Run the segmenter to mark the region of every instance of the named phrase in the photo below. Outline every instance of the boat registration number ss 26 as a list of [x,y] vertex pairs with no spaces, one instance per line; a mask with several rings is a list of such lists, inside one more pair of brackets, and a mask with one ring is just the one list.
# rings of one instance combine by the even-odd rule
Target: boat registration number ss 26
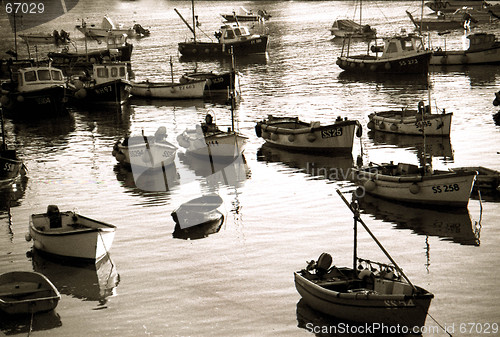
[[343,132],[343,128],[341,127],[337,127],[339,128],[334,128],[326,130],[321,131],[321,137],[324,138],[330,138],[335,137],[342,136]]

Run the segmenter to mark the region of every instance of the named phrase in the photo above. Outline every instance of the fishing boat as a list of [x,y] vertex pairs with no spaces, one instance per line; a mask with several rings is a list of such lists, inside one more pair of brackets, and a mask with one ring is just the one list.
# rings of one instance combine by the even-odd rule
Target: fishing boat
[[177,137],[178,144],[185,148],[187,154],[209,159],[218,159],[222,160],[233,159],[241,155],[244,150],[247,138],[234,130],[234,126],[225,131],[221,130],[213,121],[213,115],[207,114],[204,121],[201,125],[197,125],[195,129],[187,129]]
[[196,27],[199,26],[194,11],[194,0],[192,2],[192,15],[193,19],[192,26],[188,23],[176,9],[174,9],[193,34],[193,40],[178,43],[178,49],[183,57],[200,58],[207,58],[214,57],[229,56],[233,53],[237,56],[243,56],[251,54],[262,54],[266,53],[268,44],[268,35],[250,34],[248,28],[239,24],[238,22],[225,22],[215,34],[216,41],[198,41],[196,34]]
[[[430,106],[424,107],[424,101],[418,102],[418,110],[411,110],[404,108],[400,110],[394,110],[370,113],[368,117],[369,119],[368,127],[370,130],[409,135],[422,135],[425,129],[426,136],[449,136],[451,127],[452,113],[446,113],[444,109],[441,113],[431,113]],[[423,125],[425,122],[425,128]]]
[[196,82],[202,80],[206,80],[204,91],[204,96],[209,95],[213,93],[227,93],[231,90],[229,89],[234,86],[235,90],[237,91],[239,87],[239,77],[236,71],[229,72],[214,72],[210,71],[204,72],[200,72],[196,70],[184,73],[180,79],[180,83],[183,84],[192,82]]
[[112,155],[114,156],[119,163],[133,167],[151,169],[166,167],[174,163],[177,147],[166,140],[167,135],[165,127],[159,127],[154,136],[153,137],[140,136],[130,136],[121,141],[118,141],[113,147]]
[[362,39],[372,39],[376,38],[376,29],[370,27],[370,25],[363,25],[352,20],[344,19],[335,20],[330,29],[331,35],[338,37],[344,38],[348,37]]
[[4,273],[0,275],[0,310],[8,314],[31,314],[53,310],[57,305],[61,297],[59,292],[47,277],[37,272],[18,271]]
[[366,39],[376,39],[376,29],[371,28],[369,25],[363,25],[362,20],[362,15],[363,9],[362,4],[362,0],[360,0],[359,5],[359,22],[349,19],[339,19],[335,20],[330,29],[331,34],[337,37],[343,38]]
[[62,29],[60,33],[56,30],[54,30],[53,33],[36,33],[18,34],[28,45],[49,44],[57,44],[55,45],[64,44],[68,44],[70,41],[70,34]]
[[464,65],[487,64],[491,64],[500,63],[500,42],[494,34],[482,32],[484,33],[475,33],[467,35],[466,36],[469,41],[469,47],[465,50],[452,50],[440,49],[433,51],[430,61],[430,65]]
[[356,183],[364,188],[367,193],[377,196],[402,202],[420,204],[431,206],[466,207],[478,172],[458,169],[442,170],[433,170],[430,164],[420,167],[416,165],[403,163],[396,164],[392,163],[367,166],[358,168],[353,168],[353,176]]
[[204,92],[207,80],[203,79],[202,80],[190,81],[185,83],[165,82],[152,82],[148,81],[136,82],[132,81],[131,94],[134,96],[150,98],[171,99],[179,99],[204,98]]
[[2,137],[2,144],[0,144],[0,187],[3,187],[15,181],[18,177],[26,175],[26,169],[22,161],[18,156],[16,150],[9,150],[6,143],[5,131],[4,127],[3,114],[2,108],[0,106],[0,118]]
[[51,255],[78,260],[98,261],[109,253],[114,238],[116,227],[113,225],[83,216],[72,211],[60,212],[57,206],[53,205],[48,205],[46,213],[32,214],[30,218],[29,231],[26,237],[27,241],[33,240],[33,247],[39,251]]
[[62,70],[65,76],[79,75],[83,72],[92,72],[93,65],[105,63],[111,61],[130,62],[133,49],[133,45],[127,42],[127,35],[111,35],[113,34],[107,36],[105,40],[106,44],[105,48],[94,49],[82,51],[78,51],[72,52],[66,47],[59,52],[49,52],[46,56],[51,60],[52,66],[56,67]]
[[99,39],[102,38],[106,38],[110,33],[114,35],[120,35],[124,34],[130,37],[142,37],[150,35],[150,31],[143,28],[140,24],[136,24],[131,28],[123,28],[123,25],[116,26],[112,20],[109,16],[105,15],[103,19],[100,27],[98,27],[94,24],[88,24],[82,19],[82,25],[76,25],[75,28],[82,33],[87,37]]
[[309,123],[301,121],[296,117],[276,117],[269,115],[267,119],[257,122],[255,128],[257,136],[262,138],[270,145],[293,150],[321,152],[343,153],[352,151],[355,129],[357,127],[356,135],[360,138],[362,133],[359,121],[344,119],[338,117],[335,123],[322,126],[318,121]]
[[223,202],[222,198],[216,194],[209,194],[191,200],[181,205],[175,210],[171,214],[174,221],[181,229],[184,229],[196,226],[207,226],[205,227],[220,226],[222,223],[224,218],[222,214],[218,209]]
[[476,9],[489,8],[490,4],[483,0],[431,0],[433,1],[428,1],[423,4],[435,12],[440,11],[444,13],[451,13],[455,11],[464,7]]
[[421,36],[413,34],[396,35],[383,39],[383,45],[377,45],[375,39],[375,44],[371,44],[367,54],[363,54],[351,56],[349,52],[350,39],[345,39],[342,49],[341,55],[337,59],[336,64],[345,71],[367,74],[374,73],[411,74],[417,73],[424,74],[428,73],[429,62],[431,55],[431,51],[425,49]]
[[129,74],[128,70],[129,64],[126,62],[109,62],[100,64],[93,64],[93,71],[91,76],[82,76],[74,77],[71,82],[74,87],[73,103],[82,104],[115,104],[120,105],[126,102],[129,98],[132,85],[129,79]]
[[474,17],[467,11],[460,9],[454,13],[446,14],[439,12],[436,17],[424,18],[419,19],[415,19],[412,14],[408,10],[406,13],[418,31],[429,31],[433,30],[440,31],[462,29],[466,26],[472,27],[478,24],[479,20]]
[[225,21],[230,22],[249,22],[247,21],[253,22],[257,21],[259,22],[268,20],[271,16],[272,15],[268,14],[266,10],[260,9],[258,10],[256,14],[255,14],[250,10],[245,9],[244,7],[239,7],[243,10],[244,14],[237,14],[234,10],[232,13],[228,14],[221,14],[221,15]]
[[61,70],[51,66],[36,66],[18,69],[17,79],[2,83],[1,89],[0,102],[2,104],[6,116],[14,119],[35,118],[37,119],[42,118],[66,115],[67,111],[65,107],[67,88],[66,83]]
[[472,172],[477,172],[476,180],[473,187],[473,191],[477,192],[478,190],[482,193],[488,193],[492,194],[500,192],[500,171],[494,170],[486,167],[480,166],[473,166],[471,167],[460,167],[455,169],[462,170]]
[[[343,320],[365,323],[376,323],[388,326],[399,327],[408,331],[424,326],[428,309],[434,295],[428,291],[412,283],[359,216],[359,210],[355,204],[350,205],[341,192],[337,191],[354,215],[354,247],[352,268],[332,266],[332,255],[323,252],[316,261],[310,261],[306,268],[294,273],[295,285],[298,292],[308,306],[324,314]],[[357,227],[360,223],[392,263],[386,264],[359,258],[357,254]]]

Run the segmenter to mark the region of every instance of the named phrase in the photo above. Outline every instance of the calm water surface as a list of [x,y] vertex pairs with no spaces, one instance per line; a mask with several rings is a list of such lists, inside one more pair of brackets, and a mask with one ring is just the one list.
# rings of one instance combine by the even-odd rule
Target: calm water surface
[[[161,125],[166,126],[170,139],[201,120],[208,111],[215,113],[217,124],[231,124],[227,105],[200,101],[164,102],[133,100],[120,112],[110,109],[72,111],[70,119],[31,124],[6,122],[9,145],[18,149],[29,170],[28,180],[0,193],[0,272],[15,270],[36,270],[47,274],[59,288],[63,296],[55,312],[34,316],[32,336],[308,336],[307,323],[328,324],[328,320],[307,308],[294,288],[293,273],[324,251],[332,253],[335,265],[351,265],[352,217],[335,192],[336,187],[349,194],[355,186],[332,173],[349,168],[362,149],[365,162],[397,161],[417,163],[423,140],[377,134],[356,141],[352,156],[336,158],[296,154],[264,147],[253,131],[254,123],[270,114],[299,116],[305,120],[333,121],[339,115],[360,120],[365,127],[371,111],[417,105],[418,100],[427,100],[426,79],[410,78],[365,79],[341,73],[335,62],[343,44],[331,40],[328,29],[336,17],[353,17],[352,2],[196,1],[202,31],[211,36],[219,24],[219,13],[235,10],[266,8],[273,16],[264,28],[271,35],[268,56],[236,60],[243,94],[236,111],[239,130],[249,137],[244,159],[215,174],[203,163],[179,154],[175,166],[168,173],[170,189],[166,192],[161,177],[151,176],[136,184],[131,173],[118,166],[111,154],[113,144],[127,134],[152,133]],[[500,296],[499,285],[500,203],[485,196],[480,214],[480,202],[474,195],[466,211],[422,210],[368,197],[362,204],[362,217],[413,282],[436,294],[428,312],[443,325],[454,328],[457,336],[460,323],[500,324]],[[427,140],[435,168],[480,165],[500,170],[500,126],[494,124],[493,93],[499,90],[500,68],[496,66],[434,69],[430,75],[432,104],[454,113],[450,140]],[[106,12],[116,21],[130,27],[136,22],[151,30],[151,37],[131,41],[134,45],[132,65],[137,79],[170,79],[169,59],[172,55],[175,78],[196,64],[178,61],[177,42],[189,37],[187,29],[172,9],[176,8],[190,19],[190,1],[88,1],[82,1],[66,15],[37,28],[41,31],[66,29],[83,51],[83,40],[74,26],[83,17],[90,23],[99,23]],[[29,253],[32,243],[24,240],[30,213],[44,212],[48,204],[57,204],[61,210],[77,209],[82,214],[112,223],[118,227],[109,259],[98,265],[82,267],[62,265]],[[207,192],[219,193],[224,200],[225,223],[202,240],[173,239],[174,225],[169,213],[184,202]],[[367,1],[362,17],[383,35],[412,28],[404,10],[419,12],[419,2]],[[26,335],[30,320],[1,317],[1,332],[11,335]],[[385,262],[385,258],[365,233],[359,235],[359,256]],[[1,18],[0,52],[13,47],[13,39],[5,17]],[[198,62],[198,69],[228,70],[228,61]],[[447,47],[461,47],[461,32],[447,35]],[[492,25],[484,28],[500,35],[500,26]],[[433,34],[432,45],[442,44],[444,39]],[[424,336],[446,336],[442,331]],[[428,317],[427,327],[438,326]],[[40,47],[36,53],[43,54],[48,47]]]

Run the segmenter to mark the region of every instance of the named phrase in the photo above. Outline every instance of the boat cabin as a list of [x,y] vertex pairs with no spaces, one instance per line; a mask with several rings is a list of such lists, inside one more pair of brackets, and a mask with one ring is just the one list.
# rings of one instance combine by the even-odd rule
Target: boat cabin
[[237,41],[245,40],[253,36],[249,32],[247,27],[241,26],[237,23],[227,23],[220,27],[220,31],[216,35],[220,43],[229,43]]
[[26,68],[22,68],[18,70],[18,91],[22,92],[26,92],[38,90],[52,87],[57,86],[65,86],[65,82],[62,71],[59,69],[51,67],[30,67]]
[[[391,58],[402,57],[410,55],[414,55],[420,52],[425,51],[422,38],[414,34],[404,35],[405,36],[398,35],[388,38],[384,39],[384,44],[381,58]],[[374,44],[371,48],[372,51],[376,53],[380,51]]]
[[129,81],[128,69],[127,71],[128,64],[125,62],[117,62],[115,63],[93,64],[93,79],[96,85],[114,81],[119,79]]
[[469,46],[468,51],[473,51],[482,50],[486,49],[491,48],[495,45],[496,41],[496,37],[494,34],[486,33],[475,33],[467,36],[469,40]]

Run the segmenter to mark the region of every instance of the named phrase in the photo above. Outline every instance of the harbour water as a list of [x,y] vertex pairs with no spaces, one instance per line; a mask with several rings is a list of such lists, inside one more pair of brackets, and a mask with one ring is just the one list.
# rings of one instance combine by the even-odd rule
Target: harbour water
[[[273,16],[262,28],[270,34],[269,55],[236,59],[243,94],[235,111],[238,129],[249,138],[244,159],[213,175],[208,165],[179,154],[173,171],[168,172],[169,189],[155,176],[137,186],[131,172],[119,167],[111,154],[113,144],[128,134],[154,133],[159,126],[165,126],[172,143],[178,134],[200,122],[209,111],[215,115],[217,124],[230,125],[230,111],[228,105],[201,101],[152,101],[132,99],[120,112],[111,108],[72,110],[70,119],[28,123],[5,121],[8,145],[17,149],[29,170],[27,179],[10,189],[0,191],[0,272],[15,270],[37,270],[49,276],[63,295],[55,312],[34,316],[32,336],[309,336],[313,327],[331,325],[329,320],[304,306],[294,287],[293,272],[306,267],[306,260],[316,259],[323,251],[331,253],[337,266],[351,266],[353,217],[335,192],[336,188],[349,195],[356,187],[342,176],[362,151],[364,162],[406,162],[416,164],[424,140],[380,134],[366,135],[367,114],[389,108],[414,107],[428,96],[426,78],[408,77],[367,78],[345,74],[335,63],[343,44],[332,40],[329,29],[335,18],[354,17],[352,1],[195,1],[202,31],[212,37],[220,22],[220,13],[235,10],[264,8]],[[368,197],[361,206],[363,219],[413,282],[435,294],[428,313],[454,336],[500,335],[493,327],[500,325],[500,299],[498,262],[500,258],[500,200],[473,195],[464,212],[418,209]],[[431,104],[454,114],[450,140],[427,139],[427,152],[432,153],[434,169],[481,165],[500,171],[500,128],[492,118],[498,109],[491,104],[500,84],[500,66],[433,68],[429,76]],[[132,68],[138,80],[171,79],[169,57],[173,56],[174,77],[197,66],[194,62],[178,62],[177,43],[189,37],[189,31],[176,14],[174,8],[190,19],[190,1],[111,1],[81,0],[70,12],[29,32],[66,29],[82,51],[85,41],[74,27],[83,18],[90,23],[100,23],[105,13],[126,26],[138,23],[151,30],[151,37],[133,40]],[[109,258],[96,266],[79,267],[59,264],[30,253],[32,242],[24,241],[30,214],[44,212],[48,204],[57,204],[61,210],[71,210],[118,226]],[[254,124],[268,115],[292,115],[326,124],[341,116],[359,120],[365,129],[361,140],[356,140],[352,156],[334,157],[305,155],[264,147],[262,139],[255,136]],[[169,213],[182,203],[210,191],[223,197],[224,224],[201,240],[173,238],[174,223]],[[368,1],[363,3],[363,21],[375,27],[380,35],[413,30],[405,10],[419,11],[420,1]],[[383,262],[387,260],[366,233],[358,233],[358,253],[362,257]],[[31,320],[1,316],[0,333],[26,336]],[[14,40],[6,18],[0,16],[0,53],[13,47]],[[198,70],[229,70],[230,61],[198,61]],[[447,336],[432,318],[427,317],[425,336]],[[447,35],[447,48],[462,46],[462,32]],[[500,26],[492,24],[483,28],[500,35]],[[443,38],[433,34],[432,45],[443,43]],[[36,53],[43,55],[47,47],[39,47]],[[364,43],[352,48],[365,49]]]

